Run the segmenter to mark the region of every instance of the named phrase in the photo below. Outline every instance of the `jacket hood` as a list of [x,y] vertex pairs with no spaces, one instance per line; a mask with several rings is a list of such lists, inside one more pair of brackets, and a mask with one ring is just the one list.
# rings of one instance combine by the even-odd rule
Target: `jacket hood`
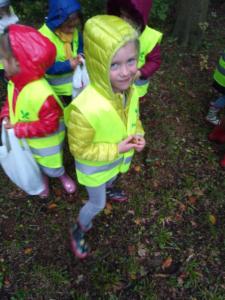
[[120,18],[114,16],[104,15],[100,15],[92,18],[87,21],[85,25],[84,32],[84,51],[86,62],[88,72],[92,86],[102,95],[108,99],[112,99],[115,97],[115,93],[113,92],[110,80],[110,73],[111,61],[115,54],[119,49],[130,41],[138,38],[137,32],[126,22]]
[[47,69],[54,63],[56,55],[56,49],[53,43],[51,42],[45,37],[35,29],[27,26],[14,24],[8,27],[9,37],[10,43],[12,50],[14,56],[19,63],[20,68],[20,72],[10,78],[15,84],[19,86],[23,86],[29,82],[36,80],[44,76]]
[[75,0],[49,0],[49,7],[48,14],[46,22],[47,26],[53,31],[60,26],[67,20],[70,15],[74,13],[80,11],[81,7],[79,2]]
[[127,12],[131,17],[134,22],[141,26],[141,31],[143,31],[148,22],[148,18],[152,7],[152,0],[108,0],[107,4],[107,8],[108,14],[113,15],[120,16],[120,11],[123,10]]

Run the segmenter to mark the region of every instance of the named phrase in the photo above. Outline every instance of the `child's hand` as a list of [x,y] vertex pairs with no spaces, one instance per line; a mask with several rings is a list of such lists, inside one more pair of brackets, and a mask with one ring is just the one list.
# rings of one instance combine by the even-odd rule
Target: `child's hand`
[[146,142],[144,138],[144,137],[137,135],[133,138],[135,145],[135,147],[134,147],[137,152],[141,152],[144,148],[146,144]]
[[81,55],[77,55],[77,57],[70,59],[70,64],[72,69],[75,70],[76,68],[82,61],[81,62],[82,56]]
[[11,124],[9,118],[8,117],[4,117],[2,122],[5,128],[8,129],[14,128],[14,125]]
[[141,75],[140,69],[139,71],[138,69],[135,76],[135,80],[136,80],[140,79]]
[[8,129],[14,128],[14,125],[9,122],[7,123],[5,123],[4,126],[7,130]]
[[124,140],[120,143],[118,145],[118,151],[119,153],[123,153],[127,152],[135,147],[135,145],[132,141],[134,137],[132,136],[130,136]]

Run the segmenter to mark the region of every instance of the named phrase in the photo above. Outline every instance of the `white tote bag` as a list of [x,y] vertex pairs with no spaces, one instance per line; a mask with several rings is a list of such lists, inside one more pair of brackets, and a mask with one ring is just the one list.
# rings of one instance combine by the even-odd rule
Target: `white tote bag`
[[77,97],[80,93],[89,83],[89,78],[86,67],[85,61],[86,60],[82,59],[82,63],[77,66],[74,72],[73,77],[73,90],[72,94],[73,98]]
[[0,147],[0,163],[3,169],[10,179],[20,188],[30,195],[38,195],[45,189],[42,175],[40,169],[32,155],[31,151],[25,139],[18,139],[15,135],[13,129],[5,129],[4,124],[2,124],[2,134],[1,136],[2,140],[2,144]]

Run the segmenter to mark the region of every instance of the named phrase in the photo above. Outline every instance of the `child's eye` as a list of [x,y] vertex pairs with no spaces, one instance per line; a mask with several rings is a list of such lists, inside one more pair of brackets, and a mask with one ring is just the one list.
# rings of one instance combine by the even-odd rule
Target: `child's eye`
[[110,69],[112,70],[116,70],[118,68],[119,64],[117,63],[112,63]]
[[128,64],[131,65],[135,64],[136,62],[136,58],[132,58],[128,60]]

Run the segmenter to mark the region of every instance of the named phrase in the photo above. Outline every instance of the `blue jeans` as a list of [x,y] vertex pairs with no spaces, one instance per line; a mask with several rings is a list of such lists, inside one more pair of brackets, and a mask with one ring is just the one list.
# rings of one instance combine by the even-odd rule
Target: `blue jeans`
[[223,95],[216,100],[216,101],[210,103],[216,108],[221,109],[225,107],[225,95]]

